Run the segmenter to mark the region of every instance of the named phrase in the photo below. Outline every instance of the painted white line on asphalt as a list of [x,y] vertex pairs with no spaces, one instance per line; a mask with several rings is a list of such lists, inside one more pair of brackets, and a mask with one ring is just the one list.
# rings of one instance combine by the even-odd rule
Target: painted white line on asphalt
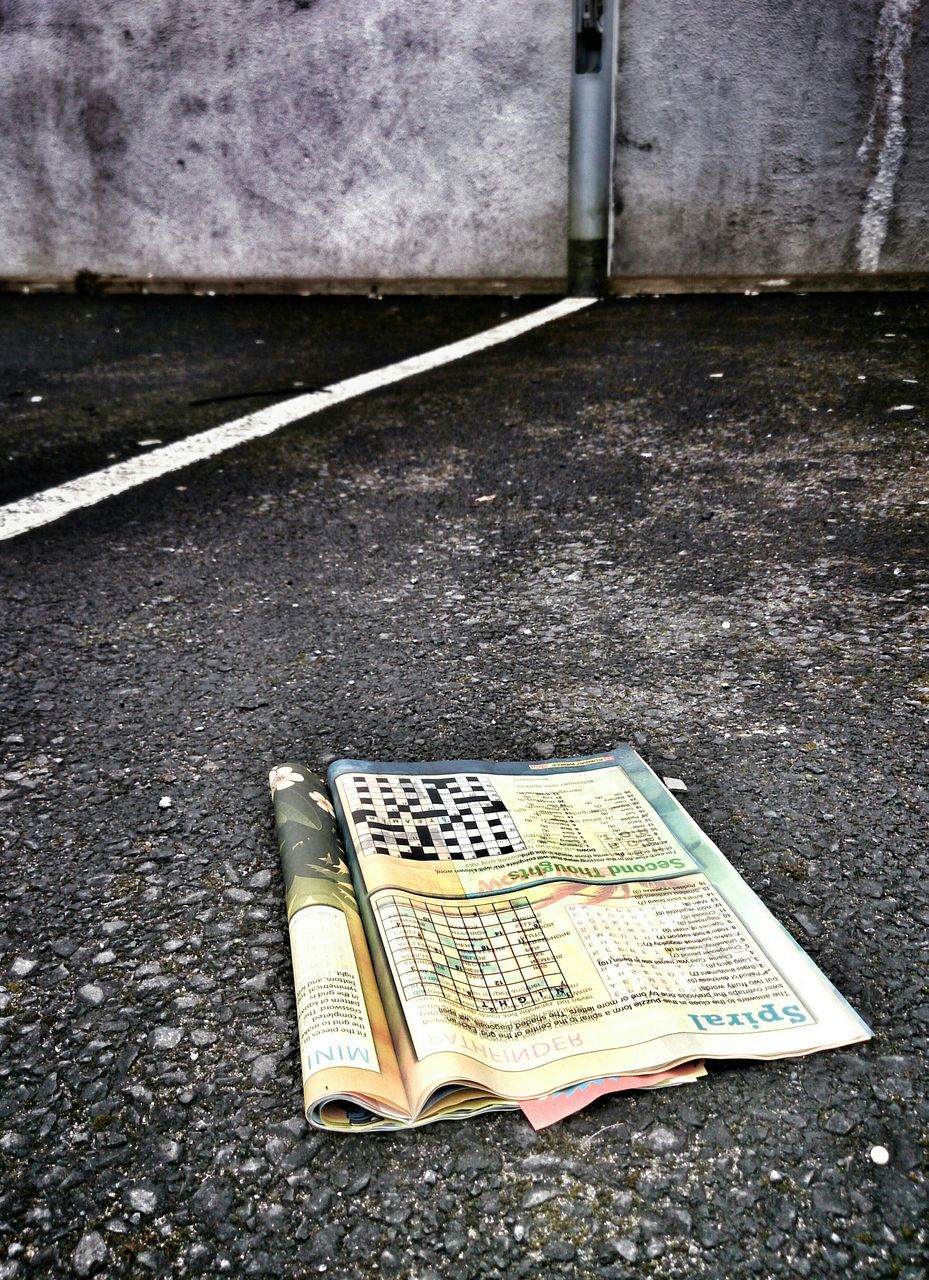
[[66,483],[0,507],[0,540],[9,539],[100,501],[274,431],[343,402],[508,341],[545,324],[592,305],[596,298],[566,298],[552,305],[467,338],[332,385],[320,391],[304,394]]

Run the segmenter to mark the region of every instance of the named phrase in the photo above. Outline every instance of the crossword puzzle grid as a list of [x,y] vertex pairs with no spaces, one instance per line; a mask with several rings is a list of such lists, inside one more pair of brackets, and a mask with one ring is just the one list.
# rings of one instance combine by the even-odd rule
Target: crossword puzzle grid
[[515,898],[501,905],[458,907],[446,903],[413,901],[386,894],[376,901],[380,922],[404,998],[428,996],[445,999],[468,1009],[490,1012],[510,1011],[570,998],[571,991],[544,934],[539,918],[526,898]]
[[362,855],[379,854],[423,860],[467,860],[522,851],[525,847],[509,811],[487,777],[479,775],[407,776],[352,774],[339,778],[345,804],[355,825]]

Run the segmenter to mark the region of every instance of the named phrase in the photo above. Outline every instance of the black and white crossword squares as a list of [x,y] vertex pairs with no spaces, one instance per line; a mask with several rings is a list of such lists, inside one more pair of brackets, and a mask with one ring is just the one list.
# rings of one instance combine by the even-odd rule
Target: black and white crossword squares
[[523,851],[525,847],[509,811],[486,774],[410,776],[353,774],[340,778],[345,803],[353,821],[362,855],[379,854],[422,860],[467,860]]

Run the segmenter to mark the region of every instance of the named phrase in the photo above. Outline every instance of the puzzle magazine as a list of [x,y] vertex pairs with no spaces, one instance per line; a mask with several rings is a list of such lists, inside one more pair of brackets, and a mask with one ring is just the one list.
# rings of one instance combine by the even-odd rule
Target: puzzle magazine
[[354,1131],[401,1127],[519,1106],[537,1127],[572,1112],[604,1092],[688,1083],[705,1074],[702,1059],[791,1057],[869,1038],[870,1031],[632,748],[621,746],[596,756],[528,763],[462,761],[409,764],[343,760],[330,766],[326,782],[299,763],[280,764],[269,775],[287,896],[306,1114],[315,1126]]

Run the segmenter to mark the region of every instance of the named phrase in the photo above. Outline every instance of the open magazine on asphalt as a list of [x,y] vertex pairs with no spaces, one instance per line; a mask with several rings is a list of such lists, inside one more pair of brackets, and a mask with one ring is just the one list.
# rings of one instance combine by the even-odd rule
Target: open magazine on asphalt
[[329,767],[326,782],[298,762],[281,764],[269,774],[286,888],[307,1118],[317,1127],[348,1131],[392,1129],[520,1106],[537,1128],[570,1113],[606,1091],[687,1083],[704,1074],[702,1059],[791,1057],[868,1039],[871,1032],[633,749],[622,745],[601,755],[526,763],[459,761],[412,764],[341,760]]

